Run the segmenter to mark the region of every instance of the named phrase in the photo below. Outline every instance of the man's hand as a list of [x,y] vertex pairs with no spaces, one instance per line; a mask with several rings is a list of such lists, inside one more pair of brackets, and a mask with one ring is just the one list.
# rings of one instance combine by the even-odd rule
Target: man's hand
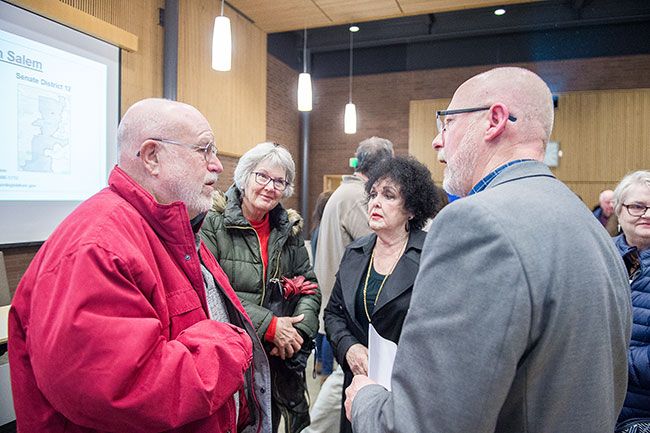
[[271,355],[278,356],[284,360],[292,357],[299,350],[303,343],[303,339],[302,337],[293,325],[303,320],[305,314],[301,314],[295,317],[277,317],[275,336],[273,342],[276,347],[271,350]]
[[368,385],[375,384],[377,383],[364,375],[356,375],[353,379],[351,385],[345,390],[346,398],[344,406],[345,406],[346,416],[349,421],[351,421],[351,413],[353,401],[360,389]]
[[348,364],[353,374],[358,375],[367,375],[368,365],[368,349],[363,345],[358,343],[351,346],[346,353],[345,357]]

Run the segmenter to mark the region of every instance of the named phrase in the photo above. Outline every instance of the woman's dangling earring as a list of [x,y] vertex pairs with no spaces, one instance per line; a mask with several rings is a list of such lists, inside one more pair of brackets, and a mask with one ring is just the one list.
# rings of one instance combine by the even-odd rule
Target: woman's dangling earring
[[408,233],[410,229],[410,222],[413,218],[414,217],[409,217],[407,221],[406,222],[405,227],[405,231]]

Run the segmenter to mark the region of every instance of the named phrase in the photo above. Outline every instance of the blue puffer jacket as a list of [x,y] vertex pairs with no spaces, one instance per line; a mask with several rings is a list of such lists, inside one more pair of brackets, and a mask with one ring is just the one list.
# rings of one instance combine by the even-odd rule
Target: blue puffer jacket
[[641,264],[640,270],[631,282],[631,294],[633,310],[633,323],[630,350],[628,357],[628,390],[619,421],[623,421],[633,418],[650,418],[650,248],[639,252],[636,247],[628,246],[623,234],[615,238],[615,242],[622,256],[628,265],[630,255],[638,254]]

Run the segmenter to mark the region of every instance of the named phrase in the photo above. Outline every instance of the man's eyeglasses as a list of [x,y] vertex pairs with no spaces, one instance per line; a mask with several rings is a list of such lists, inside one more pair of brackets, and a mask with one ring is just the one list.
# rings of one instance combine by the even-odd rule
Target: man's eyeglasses
[[258,172],[254,172],[255,178],[256,183],[265,187],[269,182],[273,181],[273,186],[276,190],[281,191],[285,190],[289,184],[286,180],[278,178],[272,178],[264,173]]
[[[160,142],[168,144],[177,145],[182,147],[189,148],[195,150],[200,153],[202,153],[206,161],[207,162],[211,156],[216,158],[217,154],[217,149],[215,143],[211,142],[204,146],[195,144],[186,144],[178,142],[172,140],[157,138],[150,138],[146,139]],[[139,150],[135,156],[140,157],[140,151]]]
[[[440,134],[446,130],[447,124],[445,120],[445,116],[452,115],[482,111],[488,110],[492,107],[488,106],[483,107],[469,108],[449,110],[442,110],[436,111],[436,119],[437,129]],[[518,119],[511,114],[508,116],[508,120],[514,122]]]
[[646,206],[639,204],[634,203],[630,204],[622,204],[622,206],[626,208],[628,213],[632,216],[635,217],[641,217],[645,215],[648,209],[650,209],[650,206]]

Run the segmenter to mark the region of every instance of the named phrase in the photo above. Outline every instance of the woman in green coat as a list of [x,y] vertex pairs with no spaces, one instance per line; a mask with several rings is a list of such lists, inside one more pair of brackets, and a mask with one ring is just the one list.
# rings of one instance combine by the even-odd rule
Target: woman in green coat
[[224,270],[266,347],[272,374],[272,405],[274,433],[279,425],[280,415],[284,416],[286,429],[289,433],[297,433],[309,424],[308,405],[305,393],[304,371],[312,340],[317,332],[321,297],[302,237],[303,220],[297,212],[283,209],[280,201],[293,193],[292,183],[295,177],[295,165],[289,152],[282,146],[272,143],[261,143],[244,154],[235,168],[234,185],[222,196],[215,196],[213,209],[207,215],[201,230],[201,236]]

